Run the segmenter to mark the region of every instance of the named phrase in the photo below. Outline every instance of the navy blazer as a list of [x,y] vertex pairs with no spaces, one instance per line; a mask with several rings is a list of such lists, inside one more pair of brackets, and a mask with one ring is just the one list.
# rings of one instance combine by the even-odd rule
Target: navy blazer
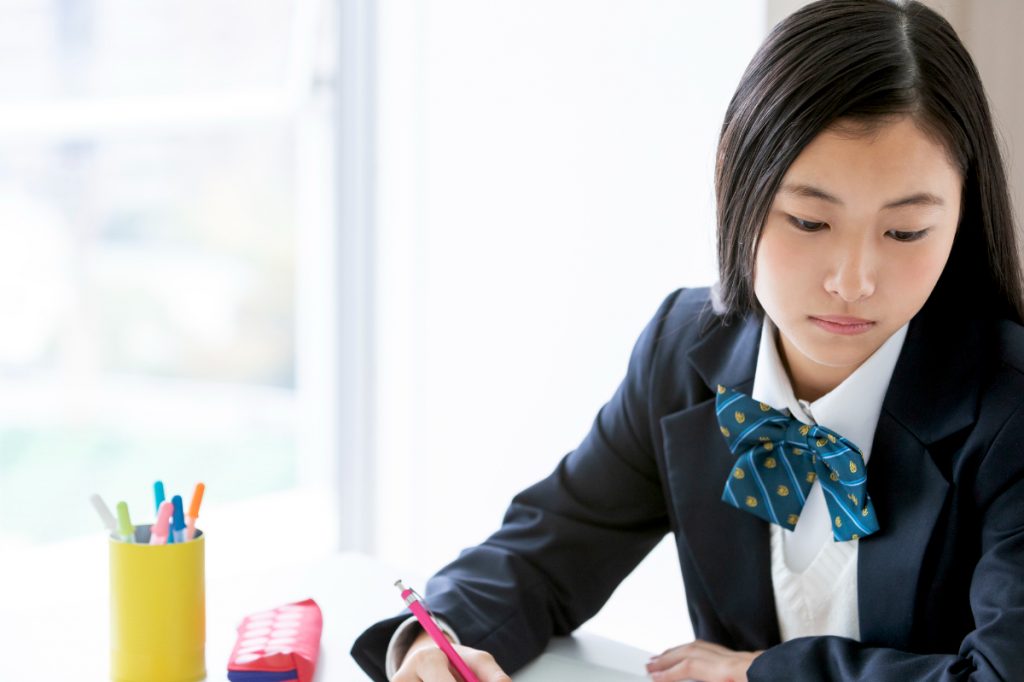
[[[512,674],[540,653],[552,635],[569,633],[597,612],[618,585],[668,531],[674,534],[695,636],[738,650],[766,650],[749,669],[749,680],[1024,680],[1024,327],[1009,321],[952,315],[932,298],[912,320],[883,403],[868,464],[868,487],[881,529],[858,542],[858,601],[861,641],[832,636],[804,637],[780,643],[771,577],[768,523],[721,501],[723,487],[735,459],[720,434],[715,416],[715,388],[719,384],[751,392],[762,325],[755,314],[728,325],[710,310],[708,288],[677,291],[667,297],[636,343],[623,381],[579,447],[564,457],[551,475],[514,496],[500,529],[483,543],[467,550],[430,580],[426,590],[433,610],[452,624],[466,645],[489,651]],[[384,682],[383,659],[390,636],[404,615],[370,627],[354,644],[352,654],[373,679]]]

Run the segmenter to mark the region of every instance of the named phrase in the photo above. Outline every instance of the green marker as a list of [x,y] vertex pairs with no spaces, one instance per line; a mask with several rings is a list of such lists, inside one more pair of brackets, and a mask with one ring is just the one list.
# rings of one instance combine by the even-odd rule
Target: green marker
[[117,505],[118,531],[118,535],[123,542],[134,543],[134,527],[130,519],[127,503],[121,500]]

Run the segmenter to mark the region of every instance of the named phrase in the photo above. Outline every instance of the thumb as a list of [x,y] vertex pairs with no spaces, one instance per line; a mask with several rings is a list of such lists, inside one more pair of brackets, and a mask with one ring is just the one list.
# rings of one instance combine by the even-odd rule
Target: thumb
[[511,682],[511,678],[502,670],[491,654],[487,652],[474,650],[467,654],[462,655],[464,659],[476,675],[480,682]]

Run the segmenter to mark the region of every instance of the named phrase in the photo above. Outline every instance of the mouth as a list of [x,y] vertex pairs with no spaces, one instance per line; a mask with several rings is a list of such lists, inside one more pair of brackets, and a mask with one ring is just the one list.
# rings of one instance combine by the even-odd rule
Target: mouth
[[854,335],[863,333],[873,328],[876,323],[873,321],[855,317],[826,315],[828,316],[809,316],[809,319],[820,328],[831,333],[843,335]]
[[833,315],[818,315],[810,317],[835,324],[850,325],[873,324],[873,321],[866,319],[851,316]]

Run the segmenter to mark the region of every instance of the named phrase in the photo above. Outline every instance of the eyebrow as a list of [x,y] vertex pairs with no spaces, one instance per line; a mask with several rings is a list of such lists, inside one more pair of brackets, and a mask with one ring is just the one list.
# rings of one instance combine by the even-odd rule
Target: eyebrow
[[[837,197],[821,189],[808,184],[794,183],[786,183],[781,186],[780,192],[797,196],[820,199],[841,206],[845,203]],[[945,202],[940,196],[927,192],[920,192],[915,194],[888,202],[882,208],[883,210],[911,206],[944,206]]]

